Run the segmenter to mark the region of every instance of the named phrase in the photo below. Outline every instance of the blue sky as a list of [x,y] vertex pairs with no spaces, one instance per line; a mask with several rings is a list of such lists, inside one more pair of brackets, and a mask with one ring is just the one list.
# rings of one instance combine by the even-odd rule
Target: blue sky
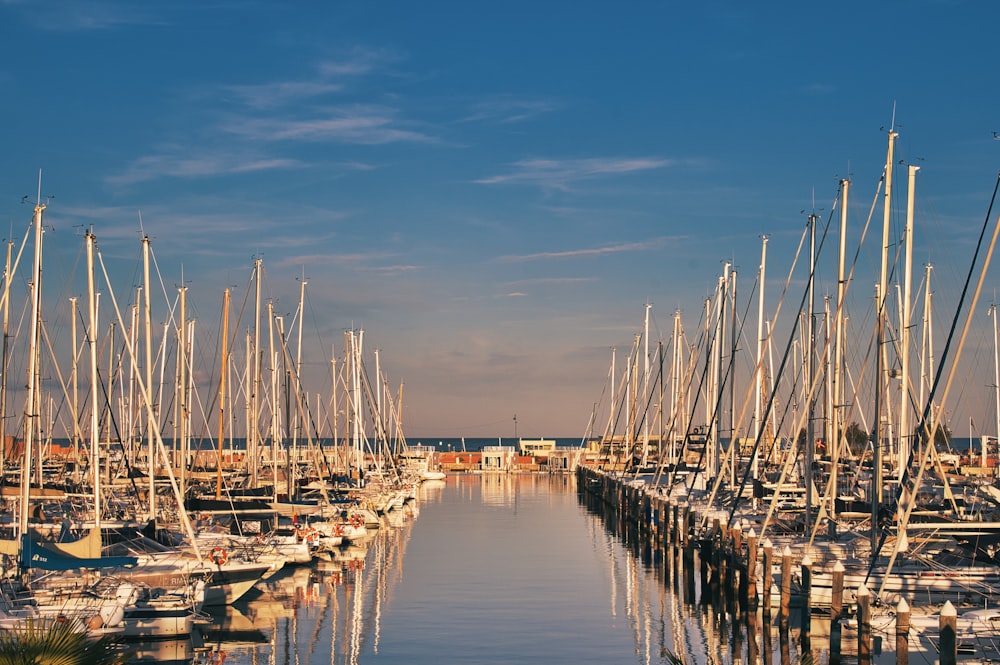
[[[896,122],[899,160],[919,164],[917,262],[934,262],[943,300],[963,274],[1000,165],[993,39],[998,11],[987,3],[954,0],[872,3],[479,2],[40,2],[5,0],[0,4],[0,122],[4,135],[0,175],[0,213],[16,242],[25,234],[41,168],[43,196],[52,195],[46,218],[46,298],[53,306],[86,288],[79,276],[83,228],[93,227],[103,257],[113,266],[118,299],[128,302],[138,281],[141,229],[149,234],[167,293],[185,282],[202,343],[202,372],[210,376],[223,288],[233,288],[235,322],[256,255],[263,258],[266,297],[291,318],[304,274],[307,391],[328,391],[329,356],[343,353],[343,329],[361,327],[392,382],[404,384],[404,428],[410,436],[513,436],[513,413],[521,436],[579,436],[601,394],[612,346],[625,354],[642,325],[645,302],[653,303],[654,334],[666,338],[677,307],[693,327],[725,261],[734,262],[748,291],[759,262],[760,234],[770,236],[768,291],[780,289],[810,209],[828,215],[840,177],[853,182],[852,220],[863,223],[884,163],[886,128]],[[987,377],[970,382],[968,415],[990,419]],[[163,298],[153,318],[166,318]]]

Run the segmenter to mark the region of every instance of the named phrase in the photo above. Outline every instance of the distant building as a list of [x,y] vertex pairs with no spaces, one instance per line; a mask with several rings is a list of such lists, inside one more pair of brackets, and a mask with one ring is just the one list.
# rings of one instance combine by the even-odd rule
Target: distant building
[[556,441],[553,439],[522,439],[519,439],[519,449],[522,456],[541,457],[548,457],[552,451],[556,449]]
[[486,446],[482,448],[480,468],[484,472],[499,472],[508,473],[512,471],[515,465],[517,455],[513,446]]

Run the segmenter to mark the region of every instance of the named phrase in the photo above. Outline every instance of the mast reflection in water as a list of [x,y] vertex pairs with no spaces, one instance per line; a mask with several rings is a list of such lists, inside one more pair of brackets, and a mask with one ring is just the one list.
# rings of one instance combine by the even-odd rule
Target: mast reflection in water
[[770,631],[756,632],[754,620],[738,620],[725,608],[703,600],[697,573],[687,574],[679,558],[645,546],[577,492],[575,476],[469,474],[423,484],[418,500],[386,519],[365,545],[344,548],[311,565],[284,570],[201,628],[191,642],[137,645],[136,660],[237,665],[311,665],[483,663],[672,663],[673,653],[688,663],[794,662],[796,645],[785,640],[772,651]]

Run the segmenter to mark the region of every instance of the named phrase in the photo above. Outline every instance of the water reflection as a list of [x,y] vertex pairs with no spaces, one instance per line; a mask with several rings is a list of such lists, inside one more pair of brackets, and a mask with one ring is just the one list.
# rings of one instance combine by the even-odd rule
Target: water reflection
[[[211,618],[189,642],[137,645],[134,662],[167,662],[209,665],[340,665],[403,663],[475,662],[479,663],[542,662],[668,664],[674,653],[687,664],[791,664],[804,650],[797,624],[783,632],[767,617],[740,607],[725,580],[711,578],[695,554],[656,546],[585,493],[578,493],[574,476],[471,474],[423,484],[418,500],[374,530],[365,544],[343,548],[308,566],[287,569],[258,586],[249,598]],[[818,660],[827,662],[829,625],[813,620],[811,647]]]

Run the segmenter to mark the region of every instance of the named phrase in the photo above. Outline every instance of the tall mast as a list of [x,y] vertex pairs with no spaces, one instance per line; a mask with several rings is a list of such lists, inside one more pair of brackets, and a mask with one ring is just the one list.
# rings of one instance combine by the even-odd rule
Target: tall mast
[[[644,366],[643,399],[645,404],[649,404],[649,384],[650,372],[649,349],[649,318],[652,305],[648,301],[645,305],[644,328]],[[647,413],[643,414],[643,449],[641,465],[645,466],[648,458],[649,438],[649,418]]]
[[230,291],[227,287],[224,291],[222,322],[221,357],[220,361],[219,414],[216,447],[217,451],[216,460],[217,473],[216,478],[216,500],[221,499],[222,484],[223,448],[225,421],[226,393],[226,381],[228,365],[228,334]]
[[877,529],[880,506],[883,500],[882,453],[881,449],[882,403],[882,388],[885,369],[883,357],[883,346],[885,334],[885,306],[888,284],[888,253],[890,238],[891,206],[894,142],[898,134],[891,128],[888,134],[888,144],[885,171],[885,183],[883,213],[883,229],[881,251],[880,276],[878,287],[876,313],[876,359],[874,411],[875,415],[872,435],[873,453],[873,470],[871,503],[872,522],[872,549],[873,557],[877,547]]
[[279,412],[277,356],[274,341],[274,329],[278,322],[273,312],[273,301],[269,300],[267,304],[269,355],[271,381],[270,383],[272,408],[271,413],[270,457],[272,462],[272,494],[274,502],[278,500],[278,477],[277,472],[278,442],[281,438],[280,433]]
[[[737,483],[736,474],[739,449],[735,429],[736,406],[735,397],[735,383],[732,371],[727,371],[729,378],[727,385],[729,396],[729,407],[728,427],[730,446],[738,445],[729,456],[731,477],[730,482],[734,487]],[[738,344],[738,327],[736,303],[737,295],[738,271],[733,269],[730,275],[729,302],[730,316],[729,368],[735,367],[736,355]]]
[[250,371],[250,387],[251,403],[250,416],[247,428],[247,444],[251,457],[251,474],[253,486],[257,486],[259,478],[259,453],[257,449],[258,439],[258,420],[260,377],[260,316],[261,294],[261,259],[257,257],[254,264],[255,294],[255,300],[253,340]]
[[989,311],[993,319],[994,353],[994,360],[995,382],[994,388],[995,398],[995,428],[994,432],[997,437],[998,445],[1000,445],[1000,346],[998,342],[997,306],[994,302],[991,306]]
[[813,494],[813,465],[815,461],[815,434],[814,423],[815,391],[813,387],[816,373],[815,368],[816,327],[815,322],[815,283],[816,249],[816,227],[818,216],[814,212],[808,216],[810,240],[808,296],[806,319],[806,349],[804,366],[805,374],[804,387],[806,391],[806,415],[805,470],[806,530],[811,529],[813,508],[816,498]]
[[845,272],[846,254],[846,240],[848,216],[849,179],[841,179],[841,213],[839,235],[837,300],[834,339],[832,396],[831,429],[833,433],[831,459],[831,485],[833,489],[829,512],[831,519],[836,519],[836,499],[839,493],[837,479],[843,424],[840,415],[840,408],[843,403],[843,362],[844,322],[843,318],[845,293],[847,288]]
[[686,425],[682,418],[686,412],[681,397],[682,352],[681,347],[681,314],[679,308],[674,314],[673,337],[673,350],[671,384],[672,404],[671,428],[668,433],[670,451],[669,462],[673,465],[677,464],[675,443],[677,430],[686,432]]
[[337,396],[338,387],[336,363],[337,363],[335,348],[331,347],[331,410],[333,418],[333,438],[335,454],[335,459],[339,460],[341,453],[341,449],[339,437],[339,416]]
[[186,495],[188,439],[187,426],[188,422],[187,339],[186,298],[187,288],[182,284],[179,290],[180,296],[180,308],[178,334],[178,360],[179,418],[179,438],[180,456],[179,483],[182,497]]
[[98,313],[94,271],[94,247],[96,239],[92,231],[87,231],[86,238],[87,270],[88,280],[88,319],[89,327],[88,336],[90,371],[91,391],[90,429],[91,443],[90,451],[91,457],[91,469],[93,476],[95,506],[94,510],[95,528],[100,530],[101,522],[100,472],[99,465],[99,438],[100,434],[98,397],[99,391],[98,360],[96,334],[98,323]]
[[[80,455],[79,403],[78,378],[78,327],[77,322],[78,298],[71,297],[71,337],[72,351],[71,378],[71,405],[74,423],[72,445],[72,452],[74,461],[77,466],[77,477],[79,481]],[[4,376],[7,370],[4,369]]]
[[[765,297],[766,273],[766,253],[768,237],[763,234],[761,246],[761,257],[758,282],[758,312],[756,358],[756,367],[754,379],[755,402],[754,407],[754,428],[753,433],[754,441],[760,441],[761,437],[762,425],[761,421],[763,409],[763,368]],[[753,479],[758,481],[760,474],[757,450],[758,446],[754,446],[753,456],[750,461]]]
[[20,514],[19,527],[22,535],[27,533],[29,512],[30,486],[33,447],[38,415],[37,403],[38,345],[41,299],[40,282],[43,229],[42,224],[43,212],[46,208],[39,197],[34,208],[33,223],[35,238],[35,246],[31,288],[32,297],[31,302],[30,342],[28,372],[28,382],[24,413],[25,421],[24,461],[22,466]]
[[925,269],[924,283],[925,283],[922,344],[921,357],[921,376],[919,396],[919,404],[924,404],[934,370],[933,333],[931,312],[932,302],[932,295],[930,280],[932,265],[926,264]]
[[[9,329],[9,313],[11,273],[11,262],[13,241],[9,240],[7,244],[6,260],[4,276],[2,356],[0,356],[0,394],[0,469],[5,468],[7,404],[7,384]],[[74,407],[74,418],[78,417]],[[0,486],[4,481],[0,476]]]
[[912,436],[910,425],[911,402],[910,398],[910,356],[911,332],[910,328],[913,238],[915,187],[916,173],[920,167],[911,165],[908,168],[908,182],[907,209],[905,227],[905,244],[904,285],[901,329],[901,397],[898,463],[897,477],[900,483],[903,479],[907,462],[909,458]]
[[[144,235],[142,242],[143,258],[143,301],[145,386],[147,387],[147,395],[151,394],[152,388],[153,354],[151,312],[150,256],[149,258],[150,242],[148,235]],[[155,482],[157,453],[154,429],[151,423],[147,423],[147,441],[148,459],[147,464],[148,486],[148,500],[149,520],[153,522],[155,530],[156,508],[156,489]],[[156,405],[150,404],[144,413],[156,415]]]
[[[301,369],[302,341],[304,317],[304,299],[307,282],[303,277],[300,286],[300,293],[298,315],[297,345],[294,377],[295,381],[295,403],[298,404],[302,388],[300,381],[301,377]],[[297,444],[299,427],[305,424],[300,419],[299,409],[295,408],[292,412],[294,423],[292,431],[292,455],[297,472],[298,466],[298,448]],[[294,499],[291,492],[289,496],[290,501]]]

